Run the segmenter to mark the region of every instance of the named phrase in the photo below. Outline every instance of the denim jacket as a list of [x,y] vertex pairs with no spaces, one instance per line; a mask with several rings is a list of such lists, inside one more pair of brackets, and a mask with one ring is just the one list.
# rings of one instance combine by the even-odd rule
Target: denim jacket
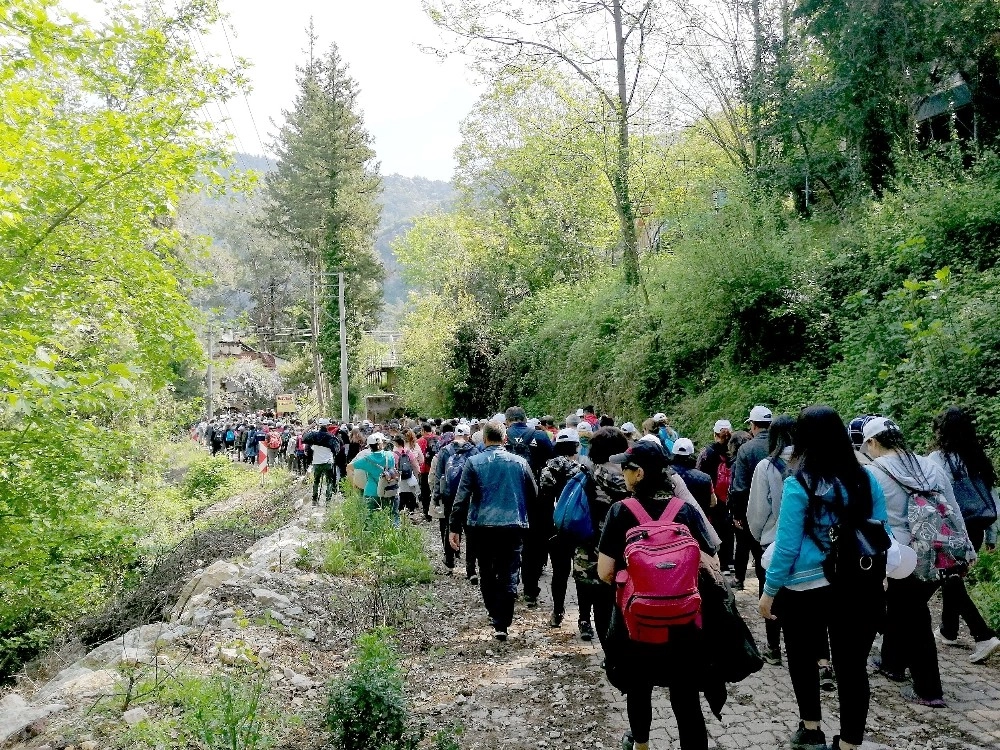
[[482,452],[472,456],[466,462],[454,503],[450,520],[450,530],[460,534],[464,523],[471,527],[505,527],[528,528],[527,506],[537,498],[537,488],[531,469],[526,460],[509,452],[500,446],[487,446]]

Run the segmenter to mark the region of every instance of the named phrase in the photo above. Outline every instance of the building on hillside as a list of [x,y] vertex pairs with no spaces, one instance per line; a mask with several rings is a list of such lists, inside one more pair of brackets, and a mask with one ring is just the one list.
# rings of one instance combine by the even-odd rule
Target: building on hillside
[[271,353],[258,350],[245,343],[237,333],[230,329],[223,331],[214,347],[213,360],[220,360],[245,359],[258,361],[269,370],[277,370],[279,366],[289,364],[288,360],[279,357]]

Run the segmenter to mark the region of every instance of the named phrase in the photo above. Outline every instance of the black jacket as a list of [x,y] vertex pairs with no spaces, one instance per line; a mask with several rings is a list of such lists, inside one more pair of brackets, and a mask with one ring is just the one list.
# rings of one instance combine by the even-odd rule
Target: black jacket
[[769,435],[768,430],[763,430],[740,448],[734,461],[728,503],[734,518],[742,522],[746,521],[746,515],[751,483],[754,471],[759,463],[769,455]]

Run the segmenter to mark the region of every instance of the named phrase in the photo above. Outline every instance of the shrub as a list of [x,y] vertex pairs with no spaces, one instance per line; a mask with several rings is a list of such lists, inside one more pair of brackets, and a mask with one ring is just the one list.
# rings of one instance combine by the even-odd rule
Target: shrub
[[367,579],[377,585],[406,585],[431,582],[433,570],[424,548],[423,535],[405,516],[395,523],[389,510],[371,511],[359,490],[344,482],[344,500],[332,511],[327,526],[336,533],[336,538],[329,542],[324,558],[323,567],[325,571],[334,574],[354,574]]
[[996,629],[1000,628],[1000,550],[994,550],[990,552],[983,552],[970,571],[967,581],[969,585],[971,596],[991,628]]
[[183,674],[156,684],[140,685],[137,693],[148,703],[156,703],[173,711],[163,718],[156,718],[140,724],[128,733],[129,744],[141,747],[160,747],[164,738],[174,738],[169,744],[176,746],[195,745],[211,750],[263,750],[275,746],[288,721],[270,696],[266,672],[255,669],[207,676]]
[[325,721],[330,731],[333,746],[341,750],[416,750],[423,737],[423,728],[411,727],[404,692],[404,685],[398,657],[389,629],[379,629],[361,635],[357,640],[354,659],[344,675],[331,683]]
[[244,485],[248,484],[247,478],[252,476],[250,472],[225,457],[205,456],[193,462],[183,480],[182,491],[188,497],[205,501],[217,498],[238,491]]

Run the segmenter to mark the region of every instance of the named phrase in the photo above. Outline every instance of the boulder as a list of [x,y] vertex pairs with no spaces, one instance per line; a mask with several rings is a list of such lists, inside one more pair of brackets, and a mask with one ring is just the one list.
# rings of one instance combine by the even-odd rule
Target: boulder
[[0,744],[4,743],[8,738],[19,733],[31,724],[54,713],[67,709],[68,705],[60,704],[51,704],[39,706],[30,706],[19,693],[11,693],[0,700]]
[[125,712],[122,717],[125,722],[130,726],[134,726],[150,718],[146,710],[141,707],[136,707]]
[[291,606],[291,601],[288,597],[268,589],[260,588],[256,588],[251,591],[255,598],[262,606],[277,609],[282,609]]
[[193,605],[189,602],[193,597],[205,596],[210,590],[232,581],[240,575],[240,567],[223,560],[217,560],[205,569],[191,578],[183,588],[171,613],[170,620],[178,620],[185,611]]
[[223,648],[219,650],[219,659],[223,664],[231,666],[236,664],[239,657],[239,653],[237,649]]

